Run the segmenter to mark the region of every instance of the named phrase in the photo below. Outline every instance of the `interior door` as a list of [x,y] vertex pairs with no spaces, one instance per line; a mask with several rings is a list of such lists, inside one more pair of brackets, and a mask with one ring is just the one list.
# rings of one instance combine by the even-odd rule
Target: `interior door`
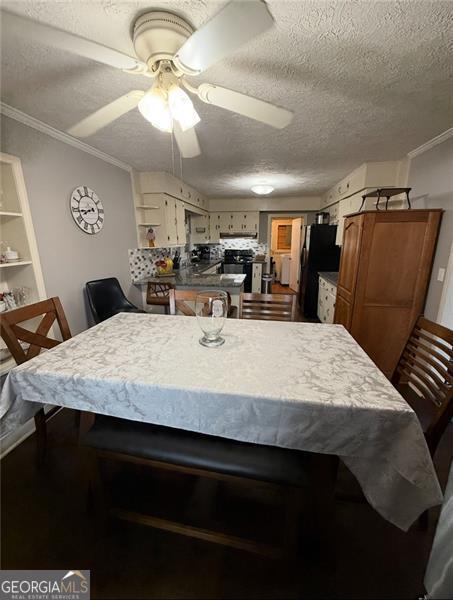
[[290,283],[289,285],[291,289],[297,292],[299,291],[301,266],[300,264],[301,258],[301,248],[303,220],[302,218],[298,218],[292,220],[291,241],[291,254],[290,277]]

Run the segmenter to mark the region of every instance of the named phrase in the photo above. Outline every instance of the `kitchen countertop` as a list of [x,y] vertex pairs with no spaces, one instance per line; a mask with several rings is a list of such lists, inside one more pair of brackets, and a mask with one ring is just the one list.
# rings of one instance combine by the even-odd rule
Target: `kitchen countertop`
[[221,263],[223,259],[218,259],[207,261],[201,261],[181,269],[174,271],[173,276],[157,276],[147,277],[133,283],[140,285],[149,283],[170,283],[176,287],[231,288],[239,288],[243,285],[245,278],[245,274],[204,274],[205,271]]
[[327,271],[323,272],[318,272],[318,275],[336,287],[338,284],[338,280],[339,272],[332,272]]

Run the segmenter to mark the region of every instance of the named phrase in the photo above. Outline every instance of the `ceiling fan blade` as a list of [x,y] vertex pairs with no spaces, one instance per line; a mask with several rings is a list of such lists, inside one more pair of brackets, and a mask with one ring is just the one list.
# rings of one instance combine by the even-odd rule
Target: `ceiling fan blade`
[[185,73],[191,75],[200,73],[238,48],[242,45],[271,27],[274,21],[264,2],[260,0],[233,0],[227,5],[209,21],[194,33],[183,45],[173,59],[176,66]]
[[192,158],[197,156],[201,154],[201,150],[199,144],[198,138],[194,127],[185,131],[182,130],[178,122],[174,121],[173,131],[180,153],[183,158]]
[[80,56],[123,70],[130,70],[133,72],[144,73],[148,70],[144,63],[123,53],[76,35],[31,19],[8,12],[1,11],[2,28],[6,31],[12,31],[22,38],[35,40],[49,46],[56,47]]
[[113,101],[90,115],[66,131],[75,137],[84,138],[92,135],[131,110],[137,106],[141,98],[145,95],[145,91],[134,90]]
[[282,129],[288,125],[292,120],[293,116],[293,112],[284,108],[277,106],[267,102],[229,89],[207,83],[203,83],[198,88],[197,92],[201,100],[206,102],[259,121],[278,129]]

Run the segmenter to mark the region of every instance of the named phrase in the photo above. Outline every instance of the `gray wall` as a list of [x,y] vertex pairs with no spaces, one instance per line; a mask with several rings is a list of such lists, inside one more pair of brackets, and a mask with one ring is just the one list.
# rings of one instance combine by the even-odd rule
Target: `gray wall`
[[[137,289],[131,286],[128,263],[128,249],[137,245],[130,176],[128,172],[11,119],[1,117],[2,151],[19,157],[22,163],[47,295],[60,297],[73,334],[85,329],[91,322],[87,309],[83,292],[85,281],[116,275],[130,301],[141,304],[141,297]],[[74,188],[83,184],[94,189],[104,204],[105,214],[105,224],[100,233],[93,235],[84,234],[75,224],[69,211],[69,197]]]
[[447,268],[450,251],[453,240],[453,137],[436,146],[413,159],[411,163],[408,182],[412,188],[411,195],[414,208],[441,208],[445,211],[443,215],[430,284],[428,292],[425,310],[426,316],[433,320],[437,320],[442,290],[444,284],[436,280],[439,268]]

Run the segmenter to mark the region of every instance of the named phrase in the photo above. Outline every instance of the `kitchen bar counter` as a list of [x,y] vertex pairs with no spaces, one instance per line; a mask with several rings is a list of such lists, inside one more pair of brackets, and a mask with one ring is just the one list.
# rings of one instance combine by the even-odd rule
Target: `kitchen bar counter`
[[222,263],[222,259],[197,262],[179,270],[175,270],[173,275],[169,276],[154,276],[148,277],[135,281],[134,284],[160,283],[169,283],[173,285],[177,288],[202,287],[209,287],[226,289],[231,288],[241,288],[245,279],[245,274],[225,274],[207,273],[205,272]]
[[322,272],[318,272],[318,275],[336,287],[337,287],[338,283],[338,278],[339,274],[338,272],[320,271]]

